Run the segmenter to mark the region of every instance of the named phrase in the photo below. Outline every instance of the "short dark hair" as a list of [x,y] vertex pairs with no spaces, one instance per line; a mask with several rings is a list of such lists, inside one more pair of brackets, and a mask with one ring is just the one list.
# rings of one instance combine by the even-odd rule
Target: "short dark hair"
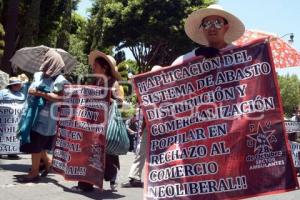
[[95,59],[95,63],[98,63],[101,67],[105,69],[105,75],[112,77],[112,71],[110,65],[105,59],[101,57],[98,57]]

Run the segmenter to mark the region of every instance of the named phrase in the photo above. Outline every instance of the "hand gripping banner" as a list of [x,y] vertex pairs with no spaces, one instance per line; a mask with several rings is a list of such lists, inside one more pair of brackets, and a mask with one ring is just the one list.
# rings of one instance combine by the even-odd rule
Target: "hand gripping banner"
[[108,90],[95,86],[69,85],[64,87],[64,94],[65,98],[63,103],[59,107],[59,113],[57,125],[57,135],[53,157],[53,168],[67,180],[74,180],[87,182],[96,185],[101,189],[103,185],[103,181],[105,162],[105,134],[107,126],[108,105]]
[[269,46],[264,40],[257,40],[243,47],[235,48],[224,52],[220,52],[219,56],[207,59],[200,57],[195,58],[177,66],[163,68],[158,71],[142,74],[134,77],[134,86],[145,117],[148,138],[146,176],[145,199],[175,199],[210,200],[239,199],[271,193],[277,193],[297,189],[298,185],[284,127],[282,107],[279,95],[278,85]]

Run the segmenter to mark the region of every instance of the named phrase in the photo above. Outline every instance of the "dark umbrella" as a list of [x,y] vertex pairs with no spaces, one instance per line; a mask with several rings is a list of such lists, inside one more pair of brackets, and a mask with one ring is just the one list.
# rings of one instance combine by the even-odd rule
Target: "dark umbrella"
[[[52,48],[43,45],[39,46],[33,47],[26,47],[18,50],[10,60],[12,64],[13,67],[19,68],[23,70],[24,71],[31,73],[37,72],[44,61],[45,55],[49,49],[50,49]],[[69,73],[77,64],[77,60],[69,53],[62,49],[57,49],[53,48],[51,49],[54,49],[59,53],[63,60],[65,65],[64,70],[65,73]]]

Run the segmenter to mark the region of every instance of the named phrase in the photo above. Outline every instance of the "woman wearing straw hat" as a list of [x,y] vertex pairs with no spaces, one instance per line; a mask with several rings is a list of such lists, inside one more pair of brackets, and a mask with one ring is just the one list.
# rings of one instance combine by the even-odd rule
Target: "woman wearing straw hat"
[[224,10],[221,6],[215,4],[202,9],[197,10],[189,15],[185,22],[185,31],[187,35],[190,39],[198,44],[203,45],[208,48],[197,48],[188,53],[177,58],[171,65],[177,65],[181,64],[185,61],[197,56],[201,55],[207,57],[211,57],[218,53],[219,50],[224,50],[233,47],[231,43],[241,37],[245,31],[245,27],[242,21],[232,14]]
[[[116,63],[115,59],[111,56],[97,50],[95,50],[89,53],[89,63],[92,67],[93,74],[97,77],[93,84],[99,86],[108,88],[112,90],[112,96],[111,98],[116,100],[120,104],[123,102],[124,96],[123,96],[118,83],[121,79],[121,76],[117,70]],[[105,169],[104,178],[106,181],[110,181],[110,186],[112,190],[115,190],[117,186],[116,177],[117,179],[117,173],[120,168],[119,159],[118,155],[111,155],[106,153],[105,158]],[[93,185],[87,182],[79,181],[77,186],[72,187],[71,191],[78,192],[89,192],[94,190]]]
[[[2,100],[7,101],[5,100],[14,101],[25,101],[26,96],[28,87],[28,79],[26,75],[24,74],[23,74],[16,77],[10,77],[9,79],[9,83],[6,87],[5,89],[0,90],[0,101]],[[9,159],[15,160],[21,158],[16,154],[8,154],[7,157]],[[0,155],[0,159],[2,156],[3,155]]]
[[25,99],[26,94],[25,90],[27,89],[26,84],[28,82],[28,78],[26,77],[22,82],[21,77],[23,77],[27,75],[23,74],[17,77],[10,77],[9,79],[9,83],[6,87],[5,89],[0,90],[0,100],[17,100],[24,101]]

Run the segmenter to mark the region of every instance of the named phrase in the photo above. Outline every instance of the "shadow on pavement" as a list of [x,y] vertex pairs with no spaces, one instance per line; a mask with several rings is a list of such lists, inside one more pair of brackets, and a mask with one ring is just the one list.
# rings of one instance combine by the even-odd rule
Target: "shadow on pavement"
[[97,188],[96,188],[91,192],[87,192],[81,193],[72,191],[70,188],[65,186],[66,185],[61,184],[56,180],[51,178],[51,173],[49,176],[45,177],[40,177],[39,183],[51,183],[57,186],[62,188],[64,192],[68,192],[73,193],[80,195],[82,195],[92,199],[98,200],[111,199],[116,199],[123,198],[126,196],[122,195],[121,195],[114,191],[114,192],[110,190],[105,190],[102,192]]
[[71,191],[69,188],[67,190],[63,190],[67,192],[76,193],[82,195],[83,195],[92,199],[99,200],[110,199],[108,200],[115,199],[123,198],[126,196],[122,195],[121,195],[114,191],[113,193],[111,190],[105,190],[102,192],[101,193],[99,189],[94,189],[94,191],[92,192],[79,193]]
[[14,171],[19,172],[23,172],[27,173],[31,166],[32,165],[20,164],[0,164],[0,168],[3,170]]

